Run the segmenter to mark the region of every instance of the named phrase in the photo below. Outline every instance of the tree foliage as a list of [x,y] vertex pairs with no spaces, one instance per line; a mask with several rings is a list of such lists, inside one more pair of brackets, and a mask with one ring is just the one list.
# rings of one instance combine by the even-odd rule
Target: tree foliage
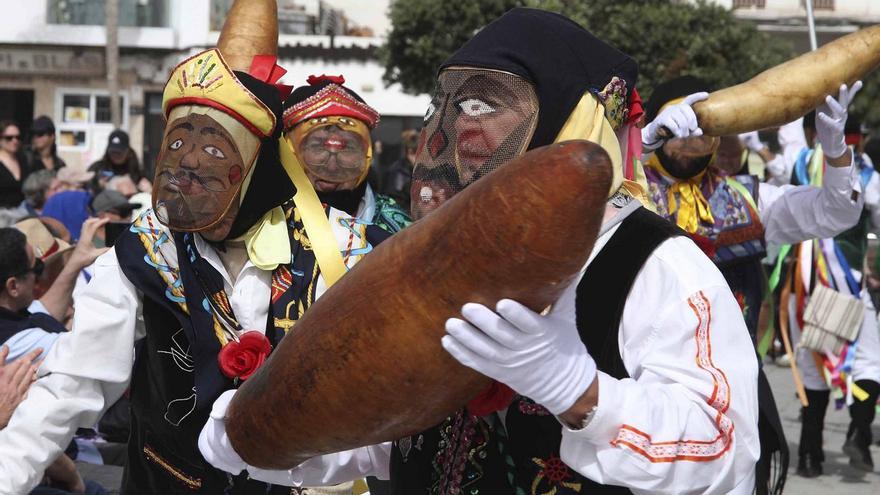
[[386,67],[385,78],[388,83],[401,83],[405,90],[412,92],[430,92],[433,88],[437,68],[453,52],[471,37],[481,27],[515,6],[529,6],[559,12],[578,22],[599,37],[633,57],[640,65],[639,90],[646,99],[655,84],[680,75],[693,75],[706,79],[713,87],[722,88],[744,81],[765,69],[784,61],[792,55],[791,47],[758,31],[752,24],[736,19],[729,10],[701,0],[695,3],[676,0],[443,0],[393,0],[390,11],[392,27],[387,43],[379,52]]

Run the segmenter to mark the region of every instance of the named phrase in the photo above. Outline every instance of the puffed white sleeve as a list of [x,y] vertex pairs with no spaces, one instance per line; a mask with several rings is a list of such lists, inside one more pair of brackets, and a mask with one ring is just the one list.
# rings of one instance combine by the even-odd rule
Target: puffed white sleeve
[[315,457],[289,470],[267,470],[248,465],[235,451],[227,435],[225,427],[226,411],[236,392],[232,390],[223,393],[215,402],[208,420],[199,436],[199,449],[205,459],[215,468],[238,475],[242,470],[246,470],[251,478],[271,484],[289,486],[330,486],[369,476],[385,479],[389,478],[391,442]]
[[581,474],[599,483],[626,486],[636,493],[753,493],[755,463],[759,457],[757,387],[758,363],[739,306],[716,267],[686,238],[668,239],[643,267],[626,302],[619,337],[621,356],[630,377],[619,380],[600,372],[598,376],[598,405],[592,420],[582,429],[563,428],[561,460]]
[[861,188],[852,166],[840,168],[827,166],[822,187],[785,185],[780,187],[765,183],[759,184],[758,207],[761,219],[765,229],[765,238],[769,245],[778,245],[789,244],[811,239],[832,237],[850,228],[857,223],[864,203],[864,194],[859,194]]
[[78,427],[92,427],[105,409],[114,403],[124,392],[129,381],[134,357],[134,342],[143,332],[139,322],[140,300],[135,288],[123,275],[113,249],[96,260],[94,277],[77,302],[73,329],[58,338],[39,370],[39,378],[31,387],[26,398],[15,411],[8,426],[0,432],[0,494],[27,494],[41,479],[46,468],[67,446]]

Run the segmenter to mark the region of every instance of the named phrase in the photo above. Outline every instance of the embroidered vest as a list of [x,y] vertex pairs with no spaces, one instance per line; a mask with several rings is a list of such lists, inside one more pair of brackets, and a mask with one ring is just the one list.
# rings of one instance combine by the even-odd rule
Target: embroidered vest
[[[202,263],[191,251],[192,243],[181,233],[170,233],[159,225],[151,211],[140,217],[117,241],[115,248],[123,274],[143,295],[143,315],[146,337],[138,343],[138,351],[131,382],[131,437],[128,444],[128,460],[123,482],[123,492],[127,494],[189,494],[193,493],[242,495],[291,494],[291,487],[275,487],[249,479],[246,473],[234,477],[211,466],[202,457],[197,444],[199,433],[207,421],[213,401],[224,391],[234,388],[234,383],[219,372],[216,361],[220,346],[214,332],[213,317],[206,299],[198,290],[186,290],[200,286],[191,269],[176,262],[184,257]],[[274,346],[315,299],[319,271],[308,239],[296,214],[288,209],[292,256],[292,264],[281,266],[273,272],[269,315],[265,332]],[[389,236],[387,232],[372,225],[362,225],[351,222],[352,234],[366,239],[362,254]],[[272,414],[256,410],[254,414]]]
[[[708,202],[715,223],[711,225],[702,222],[695,233],[691,235],[717,266],[722,267],[746,260],[765,257],[766,252],[763,226],[760,221],[759,213],[756,209],[759,181],[757,177],[749,175],[738,175],[725,180],[710,170],[705,174],[701,189]],[[649,194],[656,206],[658,215],[675,222],[674,215],[670,214],[667,180],[657,171],[647,167],[645,171],[649,187]],[[712,249],[707,250],[704,245],[704,240],[711,244]]]

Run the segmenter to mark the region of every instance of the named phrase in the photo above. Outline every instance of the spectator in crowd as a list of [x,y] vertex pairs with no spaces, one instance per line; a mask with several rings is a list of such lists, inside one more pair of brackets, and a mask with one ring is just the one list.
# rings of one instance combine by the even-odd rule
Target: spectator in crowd
[[27,216],[27,212],[19,208],[13,209],[0,208],[0,228],[9,227],[13,225],[18,221]]
[[57,192],[73,190],[78,191],[87,191],[90,183],[95,176],[95,172],[90,172],[78,170],[71,167],[65,167],[55,175],[56,180],[55,191]]
[[21,150],[21,132],[19,126],[14,121],[1,121],[0,126],[0,173],[0,208],[14,209],[19,207],[23,200],[22,185],[29,172],[26,159]]
[[25,198],[22,205],[29,215],[39,216],[48,198],[56,192],[57,192],[58,182],[55,177],[55,172],[48,170],[37,170],[29,175],[23,184],[22,191]]
[[102,189],[113,176],[128,175],[140,190],[149,192],[152,188],[149,180],[143,176],[138,158],[134,151],[130,146],[129,136],[125,131],[117,129],[110,134],[106,150],[102,158],[89,166],[88,170],[96,174],[93,185],[94,189]]
[[62,323],[67,318],[72,306],[72,293],[76,279],[81,269],[92,264],[96,258],[106,250],[95,248],[92,243],[95,232],[108,221],[99,219],[90,219],[83,226],[83,236],[74,248],[68,261],[42,297],[37,301],[35,294],[38,278],[43,274],[44,262],[27,241],[26,235],[18,229],[10,228],[0,229],[0,302],[0,343],[9,346],[11,359],[16,359],[38,348],[48,351],[57,339],[66,329]]
[[[0,349],[0,430],[5,428],[17,407],[26,396],[29,388],[35,377],[39,364],[36,360],[43,349],[35,349],[22,358],[6,364],[6,359],[9,353],[9,347],[3,345]],[[78,472],[74,463],[66,454],[61,454],[58,458],[46,471],[46,481],[40,486],[31,491],[31,495],[63,495],[69,493],[82,493],[90,495],[102,495],[107,493],[103,487],[93,481],[84,481]]]
[[33,122],[31,128],[31,147],[30,151],[27,155],[30,171],[46,170],[56,172],[67,165],[57,154],[56,137],[56,130],[53,122],[49,117],[44,115],[36,118]]
[[[73,246],[66,241],[56,236],[41,218],[35,217],[30,217],[17,222],[13,227],[25,234],[28,243],[33,250],[35,255],[44,265],[43,272],[37,279],[34,291],[34,298],[39,299],[47,292],[66,264]],[[55,222],[57,226],[61,224],[56,220],[47,218],[47,222]]]
[[[91,208],[93,216],[98,218],[115,224],[122,223],[130,223],[132,220],[132,212],[137,209],[141,208],[141,204],[131,202],[122,194],[114,190],[106,189],[97,195],[91,203]],[[102,226],[96,232],[93,242],[97,247],[104,247],[108,242],[106,228]]]
[[116,176],[109,180],[105,189],[117,191],[127,198],[132,203],[142,205],[132,212],[132,219],[139,217],[145,211],[151,207],[152,199],[151,193],[139,191],[131,178],[127,176]]
[[373,141],[372,156],[372,161],[367,178],[367,182],[374,191],[381,191],[382,187],[383,168],[382,163],[382,156],[384,149],[383,141],[377,139]]
[[53,218],[61,222],[67,229],[70,233],[72,240],[75,241],[79,239],[83,224],[90,216],[89,205],[92,200],[92,196],[89,192],[81,190],[66,190],[57,193],[48,198],[42,212],[44,216]]
[[413,165],[417,150],[419,132],[414,130],[407,130],[402,133],[402,143],[404,151],[404,156],[394,162],[391,166],[385,173],[381,182],[382,188],[382,193],[396,200],[405,211],[409,211],[410,203],[410,187],[412,176]]
[[118,192],[127,198],[129,198],[138,193],[138,190],[136,185],[129,175],[118,175],[109,179],[106,184],[104,189]]

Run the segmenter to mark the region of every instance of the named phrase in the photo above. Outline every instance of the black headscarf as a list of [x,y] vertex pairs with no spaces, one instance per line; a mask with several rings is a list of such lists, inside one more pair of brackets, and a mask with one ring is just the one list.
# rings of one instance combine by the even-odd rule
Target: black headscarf
[[243,85],[265,104],[275,114],[276,122],[272,135],[263,139],[247,190],[243,192],[244,197],[227,239],[233,239],[241,236],[260,220],[266,213],[292,199],[296,190],[281,164],[278,146],[282,124],[281,110],[282,106],[280,95],[276,86],[263,82],[243,72],[236,71],[235,75]]
[[539,104],[538,122],[528,148],[532,149],[552,143],[587,89],[599,94],[615,76],[626,83],[628,99],[637,81],[638,65],[633,59],[604,42],[573,21],[559,14],[536,9],[514,8],[488,25],[441,65],[440,70],[453,66],[467,66],[501,70],[522,77],[534,85]]

